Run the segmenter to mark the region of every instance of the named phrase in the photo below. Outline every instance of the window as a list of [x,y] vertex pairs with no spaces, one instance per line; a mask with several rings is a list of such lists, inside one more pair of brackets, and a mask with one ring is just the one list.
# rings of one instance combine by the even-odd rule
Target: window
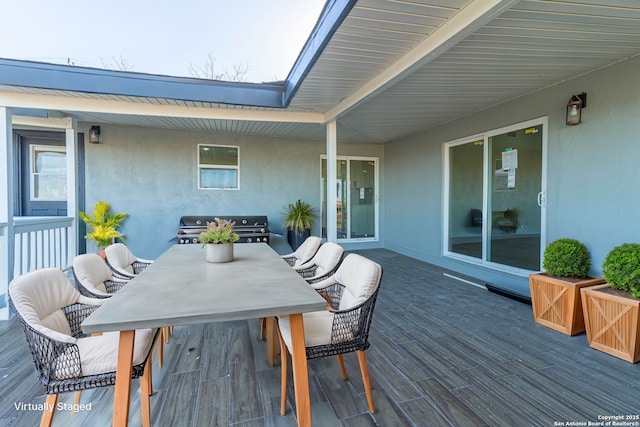
[[[378,225],[378,201],[377,197],[378,181],[378,158],[346,157],[337,157],[337,207],[337,240],[376,240]],[[321,158],[322,182],[322,236],[326,238],[327,222],[327,179],[326,156]]]
[[239,189],[239,146],[198,145],[198,185],[199,189]]
[[32,201],[66,201],[67,192],[66,173],[66,147],[59,147],[32,145],[31,150],[30,172],[31,180],[31,192],[30,197]]

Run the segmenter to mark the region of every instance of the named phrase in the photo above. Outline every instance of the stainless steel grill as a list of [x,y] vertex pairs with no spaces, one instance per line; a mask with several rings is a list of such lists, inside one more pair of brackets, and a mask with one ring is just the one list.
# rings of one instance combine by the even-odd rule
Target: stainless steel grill
[[216,218],[225,219],[235,222],[234,231],[238,234],[239,238],[238,243],[243,243],[262,242],[269,243],[269,237],[268,220],[266,216],[234,216],[214,215],[212,216],[182,216],[178,227],[177,240],[179,244],[190,244],[199,243],[199,235],[202,231],[206,231],[207,224]]

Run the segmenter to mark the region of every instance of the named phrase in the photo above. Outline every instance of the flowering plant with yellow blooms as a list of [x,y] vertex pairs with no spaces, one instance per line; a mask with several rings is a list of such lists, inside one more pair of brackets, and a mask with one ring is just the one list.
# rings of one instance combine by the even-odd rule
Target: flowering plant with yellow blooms
[[86,234],[86,238],[95,242],[99,249],[103,249],[112,244],[117,237],[124,242],[123,236],[117,229],[129,214],[123,212],[115,214],[109,213],[110,207],[109,203],[102,201],[98,201],[95,206],[93,218],[80,210],[79,215],[86,224],[93,229]]

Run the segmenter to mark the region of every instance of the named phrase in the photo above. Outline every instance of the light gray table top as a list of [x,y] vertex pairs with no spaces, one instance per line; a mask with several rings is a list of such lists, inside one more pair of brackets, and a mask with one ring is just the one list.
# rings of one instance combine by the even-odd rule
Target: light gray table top
[[265,243],[244,243],[234,245],[234,262],[215,264],[206,262],[204,249],[199,245],[174,245],[157,259],[139,275],[110,298],[82,323],[83,332],[89,333],[175,326],[220,321],[248,319],[323,310],[326,306],[325,300],[312,288],[271,248]]

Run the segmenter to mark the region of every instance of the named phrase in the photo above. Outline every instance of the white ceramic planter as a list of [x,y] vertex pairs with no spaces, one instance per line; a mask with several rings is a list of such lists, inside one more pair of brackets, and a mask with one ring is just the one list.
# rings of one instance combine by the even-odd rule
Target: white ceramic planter
[[233,251],[234,243],[225,243],[223,244],[206,244],[205,247],[206,257],[206,261],[212,263],[218,263],[231,262],[233,259]]

